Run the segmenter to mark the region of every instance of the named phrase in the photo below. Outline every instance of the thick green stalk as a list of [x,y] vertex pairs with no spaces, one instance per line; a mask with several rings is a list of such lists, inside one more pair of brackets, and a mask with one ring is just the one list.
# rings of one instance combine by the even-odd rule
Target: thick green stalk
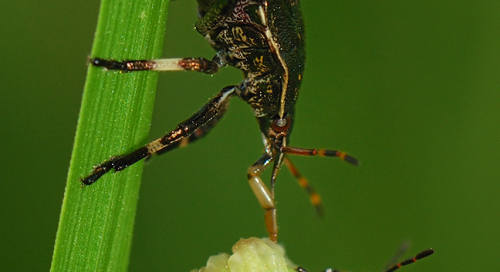
[[[79,178],[89,174],[93,166],[107,159],[112,155],[122,154],[146,143],[151,120],[158,74],[154,72],[121,73],[117,71],[106,71],[101,68],[89,66],[69,172],[53,256],[51,271],[127,271],[142,168],[141,162],[121,172],[107,174],[92,186],[81,187]],[[96,35],[91,56],[118,60],[129,59],[148,59],[160,57],[164,38],[168,0],[102,0]]]

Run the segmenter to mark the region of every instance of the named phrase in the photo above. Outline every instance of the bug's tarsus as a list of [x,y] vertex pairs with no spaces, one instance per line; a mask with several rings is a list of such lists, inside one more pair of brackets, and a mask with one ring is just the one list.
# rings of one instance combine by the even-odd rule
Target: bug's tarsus
[[87,176],[79,180],[85,185],[90,185],[97,181],[101,177],[112,169],[116,170],[114,172],[120,171],[149,156],[150,155],[148,151],[147,147],[142,147],[126,155],[120,156],[116,156],[112,157],[103,163],[94,167],[93,171]]
[[95,167],[94,168],[92,172],[87,176],[83,178],[79,178],[80,181],[85,185],[90,185],[97,181],[99,178],[110,170],[113,169],[112,162],[110,161],[105,161],[105,162]]
[[351,156],[346,154],[343,159],[345,161],[353,165],[359,165],[360,163],[357,159]]
[[399,263],[395,264],[384,272],[392,272],[402,267],[413,263],[421,259],[431,255],[435,252],[434,251],[431,247],[430,249],[425,250],[416,255],[415,257],[407,259]]
[[90,58],[90,63],[94,66],[98,67],[102,67],[111,70],[115,70],[128,71],[127,68],[126,61],[121,61],[109,60],[98,58]]

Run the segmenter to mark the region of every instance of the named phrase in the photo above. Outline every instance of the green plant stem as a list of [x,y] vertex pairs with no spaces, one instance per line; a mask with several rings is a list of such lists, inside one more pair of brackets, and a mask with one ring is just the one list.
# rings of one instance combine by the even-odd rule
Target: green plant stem
[[[154,72],[121,73],[116,71],[106,71],[100,68],[90,66],[88,72],[70,166],[53,256],[51,271],[127,271],[142,168],[142,161],[121,172],[107,174],[92,186],[81,187],[79,178],[89,174],[93,166],[107,159],[112,155],[122,154],[146,143],[152,114],[158,74]],[[148,59],[160,57],[164,38],[168,0],[103,0],[101,6],[96,34],[91,56],[118,60],[129,59]]]

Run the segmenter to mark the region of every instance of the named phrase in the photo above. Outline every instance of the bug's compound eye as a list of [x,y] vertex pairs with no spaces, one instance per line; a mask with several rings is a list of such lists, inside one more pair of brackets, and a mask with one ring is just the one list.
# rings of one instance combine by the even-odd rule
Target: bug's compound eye
[[271,124],[272,129],[277,132],[282,132],[287,131],[291,124],[291,120],[290,116],[286,115],[285,114],[284,118],[280,118],[278,115],[276,118],[274,118]]

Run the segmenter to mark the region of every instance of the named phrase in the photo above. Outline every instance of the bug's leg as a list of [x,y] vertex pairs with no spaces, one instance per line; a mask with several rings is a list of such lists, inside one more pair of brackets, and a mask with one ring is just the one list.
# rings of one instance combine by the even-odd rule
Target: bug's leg
[[260,176],[263,171],[267,166],[273,159],[269,154],[266,153],[249,168],[247,174],[248,180],[251,188],[258,200],[261,206],[265,211],[265,219],[266,229],[269,234],[270,240],[276,242],[278,230],[277,229],[276,210],[275,205],[274,196],[262,180]]
[[[411,264],[421,259],[431,255],[435,252],[434,251],[431,247],[431,249],[428,249],[421,252],[414,257],[406,260],[402,262],[393,265],[388,269],[383,272],[392,272],[399,269],[400,268],[409,264]],[[325,272],[340,272],[339,270],[335,269],[326,269]]]
[[393,265],[393,266],[383,272],[392,272],[398,269],[403,266],[405,266],[409,264],[411,264],[434,253],[434,250],[431,248],[421,252],[414,257],[412,258],[410,258],[399,263]]
[[[421,252],[414,257],[393,265],[388,269],[383,272],[392,272],[404,266],[414,263],[419,260],[428,256],[432,255],[435,251],[431,248]],[[340,270],[328,268],[328,269],[324,270],[324,272],[341,272]],[[407,244],[403,244],[403,245],[399,250],[397,255],[400,255],[402,250],[406,250]],[[299,267],[295,270],[298,272],[306,272],[308,271],[301,267]]]
[[287,147],[282,147],[280,148],[280,152],[287,154],[293,155],[314,156],[315,156],[338,157],[343,160],[351,164],[355,165],[359,165],[359,161],[355,158],[349,155],[342,151],[333,150],[317,149],[308,149],[292,147],[286,146]]
[[154,155],[160,155],[165,153],[171,150],[179,147],[181,148],[186,146],[190,144],[195,141],[200,139],[207,135],[210,131],[220,120],[225,113],[228,105],[227,102],[214,117],[207,123],[205,125],[198,128],[188,137],[185,137],[181,140],[170,145],[156,152]]
[[398,263],[402,256],[410,249],[411,245],[411,241],[407,240],[408,241],[405,241],[401,244],[396,252],[386,265],[384,268],[384,270],[386,270],[391,267],[395,264]]
[[310,184],[307,179],[303,176],[301,174],[295,166],[287,156],[284,157],[284,162],[285,164],[292,174],[297,180],[300,186],[306,190],[309,195],[311,204],[315,207],[317,214],[322,217],[324,214],[323,204],[320,196],[316,191]]
[[185,70],[192,71],[197,71],[209,74],[215,73],[222,67],[226,65],[226,62],[222,54],[217,54],[211,61],[204,58],[175,58],[167,59],[145,60],[126,60],[120,61],[112,60],[108,60],[100,58],[90,58],[89,63],[97,67],[102,67],[111,70],[119,70],[124,72],[139,71],[145,71],[149,70],[154,71],[181,71]]
[[219,115],[220,112],[225,110],[230,97],[234,94],[237,89],[237,86],[228,86],[220,91],[220,93],[213,98],[197,112],[185,121],[180,123],[174,130],[162,137],[128,154],[120,156],[113,157],[101,164],[95,167],[93,171],[87,176],[80,179],[84,185],[89,185],[95,182],[103,175],[112,169],[119,171],[124,169],[132,165],[138,161],[158,152],[172,145],[178,145],[178,142],[187,137],[189,137],[199,128],[205,125],[215,117]]

